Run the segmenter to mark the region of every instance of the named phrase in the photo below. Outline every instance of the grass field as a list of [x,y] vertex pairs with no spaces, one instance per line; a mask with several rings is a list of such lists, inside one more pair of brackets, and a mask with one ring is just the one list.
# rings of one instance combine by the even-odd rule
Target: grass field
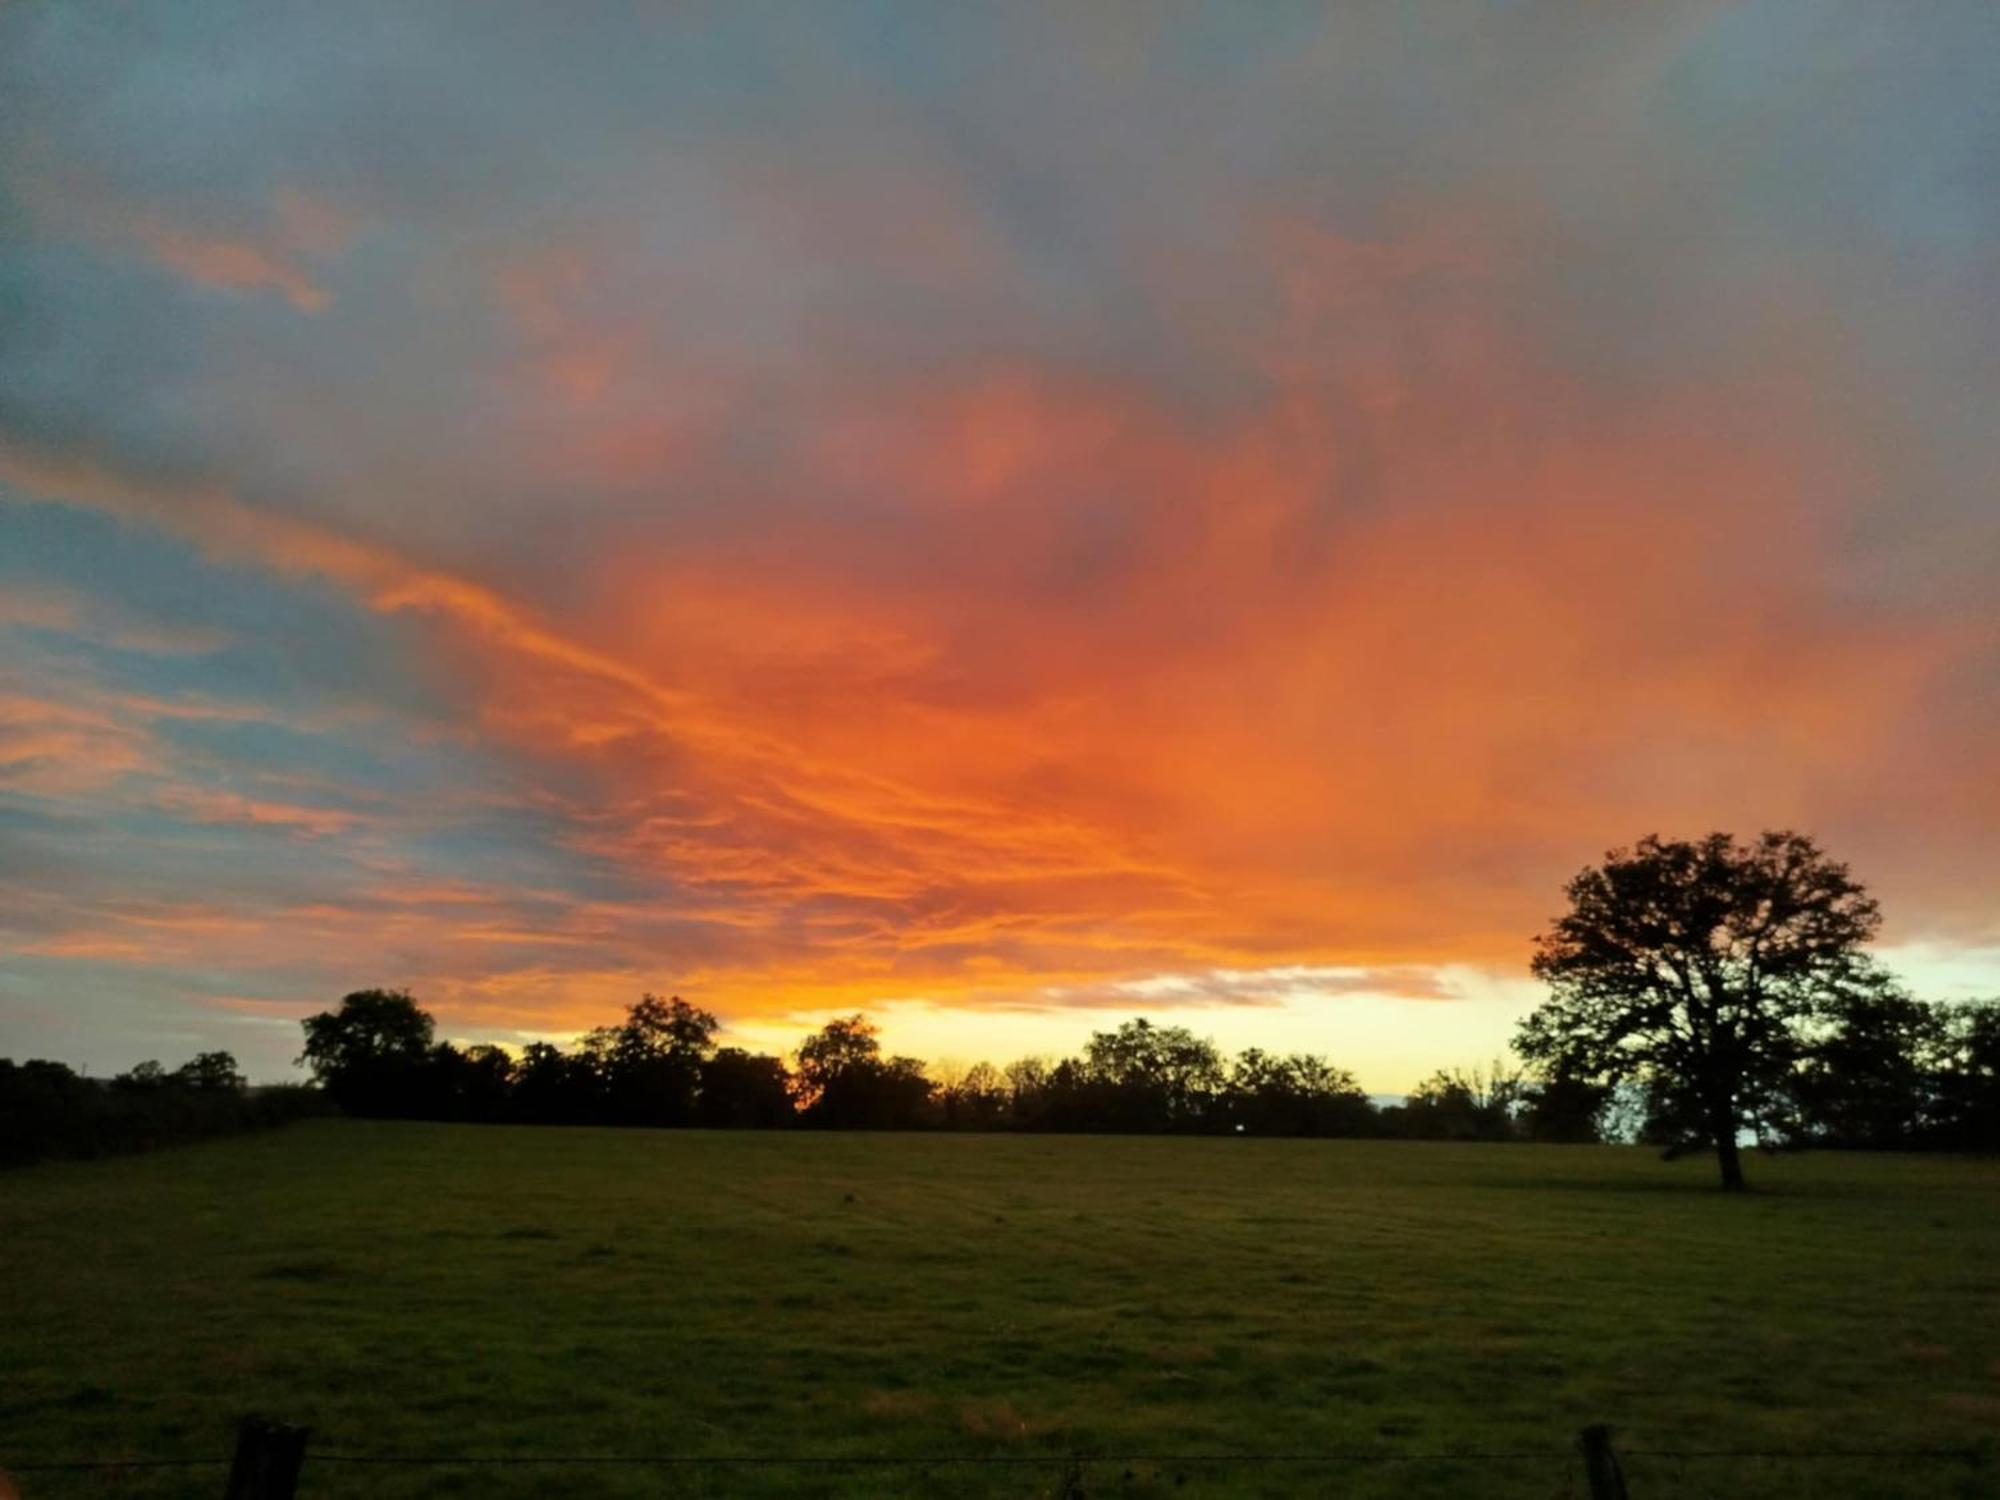
[[[1071,1450],[1171,1454],[1344,1450],[1548,1452],[1552,1457],[1310,1467],[1120,1463],[1083,1469],[1088,1495],[1580,1494],[1581,1468],[1564,1456],[1584,1422],[1611,1421],[1628,1449],[1990,1447],[2000,1428],[2000,1163],[1831,1155],[1751,1161],[1756,1194],[1722,1196],[1705,1161],[1666,1164],[1637,1149],[1192,1139],[716,1134],[324,1122],[145,1156],[0,1175],[0,1465],[53,1457],[226,1454],[235,1417],[252,1409],[312,1425],[315,1449],[376,1454],[1050,1455],[1048,1465],[955,1469],[406,1469],[307,1462],[304,1495],[1054,1494]],[[1967,1462],[1629,1458],[1636,1500],[1652,1495],[1984,1495],[2000,1492],[2000,1453]],[[221,1469],[96,1476],[21,1474],[24,1495],[221,1495]]]

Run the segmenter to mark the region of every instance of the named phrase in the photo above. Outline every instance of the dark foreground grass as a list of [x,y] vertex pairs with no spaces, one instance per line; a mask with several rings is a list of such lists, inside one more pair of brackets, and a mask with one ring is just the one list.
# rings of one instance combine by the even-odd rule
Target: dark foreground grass
[[[1610,1421],[1628,1449],[1980,1448],[2000,1432],[2000,1168],[1991,1162],[1836,1155],[1752,1161],[1753,1196],[1716,1193],[1712,1165],[1626,1149],[1210,1140],[657,1133],[325,1121],[136,1159],[32,1168],[0,1176],[0,1461],[226,1454],[235,1417],[253,1409],[312,1425],[315,1449],[355,1454],[989,1456],[1050,1462],[993,1468],[409,1469],[308,1461],[302,1492],[311,1496],[886,1494],[1052,1495],[1071,1451],[1151,1454],[1464,1451],[1552,1456],[1283,1467],[1137,1462],[1086,1466],[1087,1495],[1580,1494],[1581,1468],[1566,1456],[1582,1423]],[[2000,1494],[2000,1463],[1629,1458],[1634,1496]],[[221,1495],[221,1468],[91,1476],[21,1473],[24,1495]]]

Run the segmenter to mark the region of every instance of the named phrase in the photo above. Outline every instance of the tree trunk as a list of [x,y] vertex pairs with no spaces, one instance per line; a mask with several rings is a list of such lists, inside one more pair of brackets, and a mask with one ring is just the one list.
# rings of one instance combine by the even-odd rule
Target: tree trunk
[[1723,1189],[1731,1191],[1743,1191],[1746,1185],[1742,1169],[1737,1134],[1737,1123],[1732,1110],[1719,1110],[1713,1119],[1712,1128]]

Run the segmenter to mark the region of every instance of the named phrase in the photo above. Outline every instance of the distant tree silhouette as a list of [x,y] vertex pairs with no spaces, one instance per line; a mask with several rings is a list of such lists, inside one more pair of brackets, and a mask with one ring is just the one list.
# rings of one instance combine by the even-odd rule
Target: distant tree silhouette
[[1041,1094],[1038,1128],[1059,1131],[1132,1131],[1158,1128],[1138,1113],[1122,1105],[1114,1085],[1095,1074],[1086,1061],[1076,1058],[1061,1058],[1049,1067]]
[[1523,1082],[1519,1094],[1518,1130],[1529,1140],[1543,1143],[1592,1144],[1606,1140],[1607,1122],[1613,1107],[1614,1086],[1593,1081],[1557,1070]]
[[304,1020],[305,1044],[299,1061],[308,1065],[334,1102],[346,1112],[361,1115],[425,1114],[424,1070],[433,1046],[434,1022],[408,992],[376,989],[349,993],[335,1012],[323,1012]]
[[1278,1057],[1252,1047],[1239,1055],[1229,1071],[1225,1096],[1226,1123],[1252,1134],[1288,1136],[1356,1136],[1372,1134],[1376,1124],[1375,1108],[1350,1073],[1309,1054]]
[[1027,1057],[1009,1063],[1003,1071],[1007,1093],[1007,1122],[1020,1128],[1039,1128],[1045,1124],[1048,1117],[1050,1066],[1045,1058]]
[[1946,1012],[1938,1103],[1937,1141],[1954,1149],[1987,1152],[2000,1151],[2000,1002],[1991,1001],[1952,1007]]
[[156,1060],[141,1061],[125,1072],[114,1076],[112,1083],[114,1088],[129,1092],[149,1091],[163,1087],[167,1084],[169,1076],[162,1064]]
[[2000,1148],[2000,1003],[1925,1003],[1892,991],[1860,997],[1834,1007],[1824,1030],[1813,1038],[1793,1083],[1796,1114],[1791,1123],[1795,1143],[1868,1149],[1940,1149],[1989,1152]]
[[226,1051],[211,1051],[198,1054],[175,1070],[171,1077],[178,1085],[200,1091],[241,1093],[247,1088],[247,1082],[232,1054]]
[[510,1116],[529,1123],[578,1123],[596,1118],[597,1104],[594,1075],[575,1058],[550,1042],[527,1043],[513,1068]]
[[0,1058],[0,1162],[12,1165],[62,1153],[67,1148],[80,1155],[92,1154],[95,1096],[103,1090],[61,1063],[34,1058],[21,1063]]
[[843,1074],[820,1099],[818,1123],[844,1128],[895,1130],[914,1129],[929,1123],[933,1089],[920,1059],[895,1055]]
[[577,1039],[575,1049],[568,1057],[570,1095],[578,1112],[577,1118],[597,1123],[620,1123],[613,1101],[618,1033],[616,1026],[595,1027]]
[[1440,1070],[1421,1082],[1406,1098],[1399,1119],[1402,1133],[1412,1138],[1463,1141],[1502,1141],[1516,1138],[1515,1111],[1525,1092],[1521,1075],[1496,1061],[1488,1071],[1456,1069]]
[[1006,1079],[991,1064],[981,1061],[967,1068],[936,1076],[935,1093],[943,1127],[950,1129],[993,1129],[1005,1118],[1011,1102]]
[[1653,835],[1578,874],[1567,886],[1570,907],[1536,943],[1531,969],[1553,993],[1521,1026],[1515,1045],[1525,1058],[1567,1076],[1606,1086],[1633,1076],[1649,1080],[1659,1106],[1654,1119],[1676,1131],[1675,1146],[1713,1146],[1725,1188],[1744,1186],[1738,1141],[1745,1128],[1772,1128],[1782,1120],[1792,1075],[1806,1048],[1808,1022],[1835,1006],[1886,988],[1863,948],[1880,925],[1877,906],[1847,870],[1799,833],[1769,831],[1746,845],[1721,832],[1696,841],[1664,841]]
[[477,1044],[461,1050],[446,1042],[433,1046],[420,1072],[418,1084],[422,1102],[419,1112],[430,1118],[492,1122],[509,1118],[515,1062],[503,1048],[489,1044]]
[[1824,1030],[1809,1041],[1791,1086],[1796,1113],[1790,1124],[1795,1138],[1816,1144],[1881,1149],[1905,1148],[1921,1144],[1943,1125],[1950,1018],[1944,1010],[1888,990],[1842,997],[1830,1007]]
[[716,1017],[675,996],[665,1001],[648,993],[629,1008],[624,1022],[610,1033],[601,1051],[605,1093],[613,1121],[624,1124],[676,1125],[693,1123],[703,1065],[715,1050],[713,1038],[719,1024]]
[[802,1043],[798,1051],[795,1084],[804,1123],[825,1128],[908,1129],[922,1121],[932,1090],[920,1061],[905,1057],[881,1058],[876,1028],[859,1014],[832,1020]]
[[880,1050],[877,1028],[859,1013],[849,1016],[836,1018],[805,1039],[798,1048],[795,1078],[801,1102],[809,1108],[823,1091],[844,1072],[879,1059]]
[[719,1049],[702,1064],[697,1119],[701,1125],[712,1128],[764,1129],[781,1127],[793,1123],[792,1079],[779,1058],[752,1054],[740,1048],[729,1047]]
[[1081,1078],[1071,1083],[1101,1122],[1097,1127],[1134,1131],[1196,1131],[1220,1118],[1218,1106],[1228,1078],[1221,1057],[1212,1043],[1181,1027],[1157,1027],[1143,1017],[1122,1023],[1115,1031],[1095,1033],[1086,1045]]

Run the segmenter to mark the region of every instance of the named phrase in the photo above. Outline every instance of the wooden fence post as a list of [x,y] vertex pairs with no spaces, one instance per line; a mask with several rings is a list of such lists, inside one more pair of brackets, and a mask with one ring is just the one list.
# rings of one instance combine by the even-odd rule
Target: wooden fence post
[[299,1473],[304,1459],[309,1429],[281,1424],[253,1415],[242,1420],[224,1500],[294,1500]]
[[1616,1455],[1611,1443],[1611,1429],[1602,1423],[1583,1428],[1578,1441],[1584,1458],[1591,1500],[1629,1500],[1628,1493]]

